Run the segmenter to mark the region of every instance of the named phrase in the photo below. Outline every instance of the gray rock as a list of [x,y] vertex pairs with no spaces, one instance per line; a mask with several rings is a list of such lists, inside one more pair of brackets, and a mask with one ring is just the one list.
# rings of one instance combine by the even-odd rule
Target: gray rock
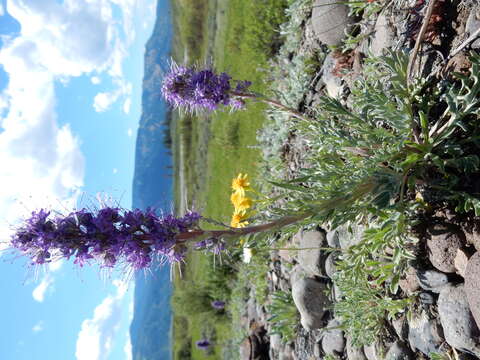
[[403,278],[399,281],[399,285],[402,290],[409,296],[411,295],[419,289],[420,285],[417,276],[417,270],[414,268],[410,266],[411,267],[408,267]]
[[382,357],[381,352],[377,343],[373,343],[373,344],[365,346],[364,346],[363,350],[365,355],[368,360],[383,360]]
[[279,360],[294,360],[294,353],[291,347],[289,346],[285,346],[279,353]]
[[408,322],[409,328],[408,340],[411,348],[415,351],[417,350],[427,355],[432,352],[439,352],[444,341],[443,335],[443,331],[439,322],[438,319],[430,319],[423,310],[420,314],[416,313],[411,316]]
[[465,277],[465,286],[464,288],[469,306],[477,325],[480,329],[480,252],[477,252],[472,256],[468,262]]
[[331,305],[325,293],[326,288],[325,284],[319,282],[311,278],[307,278],[297,277],[292,284],[292,296],[295,304],[301,316],[301,325],[307,330],[319,329],[324,325],[322,320],[326,310]]
[[[303,269],[310,275],[321,276],[325,275],[324,272],[324,263],[327,255],[325,251],[312,249],[310,250],[304,250],[298,251],[298,262]],[[299,248],[321,248],[327,246],[326,237],[326,233],[319,231],[305,231],[300,234]]]
[[[465,30],[468,36],[469,36],[480,28],[480,9],[478,6],[477,8],[472,10],[469,15],[466,22]],[[480,48],[480,39],[476,39],[471,45],[472,48],[476,49]]]
[[301,230],[295,234],[285,245],[282,249],[278,251],[278,255],[285,261],[289,263],[292,263],[296,258],[298,251],[292,250],[287,250],[285,249],[292,248],[298,248],[300,243],[300,239],[302,234],[302,230]]
[[425,290],[431,291],[436,293],[440,293],[441,288],[448,284],[449,282],[447,275],[443,273],[433,270],[419,270],[416,274],[421,288]]
[[468,256],[466,252],[458,248],[457,253],[457,254],[454,261],[456,272],[463,277],[465,278],[467,265],[469,260]]
[[403,340],[407,340],[408,338],[408,323],[405,316],[403,315],[391,321],[391,322],[394,329],[399,339]]
[[338,355],[342,354],[345,348],[345,343],[344,332],[339,328],[340,324],[339,320],[334,319],[328,322],[327,328],[328,330],[324,332],[322,340],[322,348],[326,354],[331,355]]
[[313,353],[316,358],[320,358],[320,357],[322,354],[322,349],[320,344],[318,343],[316,343],[313,348]]
[[362,347],[357,347],[353,346],[352,342],[350,337],[347,337],[346,342],[346,351],[348,360],[367,360]]
[[281,337],[279,334],[274,334],[270,335],[270,348],[278,352],[282,348],[282,344]]
[[340,248],[339,234],[337,230],[334,230],[327,232],[327,236],[326,234],[328,246],[332,248]]
[[331,252],[327,257],[325,261],[325,272],[328,277],[332,279],[335,272],[336,272],[335,263],[337,256],[334,252]]
[[340,44],[351,21],[348,16],[348,7],[344,4],[338,3],[338,0],[317,0],[313,3],[312,10],[312,24],[314,31],[318,38],[318,40],[327,45],[336,45]]
[[426,305],[433,305],[435,301],[433,296],[431,293],[427,292],[421,292],[419,295],[419,299],[421,304]]
[[383,51],[392,47],[392,44],[394,39],[394,35],[392,27],[390,25],[385,13],[383,13],[378,16],[375,26],[374,30],[375,32],[371,41],[370,48],[371,53],[375,56],[379,56],[383,55]]
[[352,225],[350,231],[347,225],[342,225],[337,228],[338,232],[340,245],[343,250],[357,244],[362,240],[364,230],[363,226],[356,225]]
[[457,254],[457,250],[461,248],[466,241],[465,236],[461,231],[447,227],[440,227],[438,226],[430,230],[431,234],[431,238],[427,242],[427,246],[429,250],[429,258],[434,267],[443,272],[449,273],[453,273],[456,271],[455,264],[455,258]]
[[464,284],[454,286],[446,286],[441,290],[438,301],[438,312],[444,332],[445,338],[449,345],[459,350],[471,353],[480,357],[480,344],[479,339],[480,333],[469,307],[464,289]]
[[334,56],[332,52],[326,56],[323,65],[322,70],[323,74],[322,77],[322,81],[325,86],[325,90],[330,97],[337,98],[339,97],[343,90],[342,82],[342,78],[333,73],[337,63],[337,59]]
[[407,360],[414,359],[413,355],[410,349],[403,344],[402,342],[396,341],[390,347],[385,356],[385,360]]

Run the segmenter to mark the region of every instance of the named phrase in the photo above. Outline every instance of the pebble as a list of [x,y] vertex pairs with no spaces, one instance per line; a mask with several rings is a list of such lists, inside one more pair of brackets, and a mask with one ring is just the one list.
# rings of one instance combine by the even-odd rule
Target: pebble
[[469,307],[466,297],[463,284],[455,286],[446,286],[441,290],[438,301],[438,312],[444,332],[445,338],[449,345],[459,350],[469,352],[480,357],[480,348],[479,337],[480,333]]
[[330,302],[325,294],[326,285],[311,278],[303,278],[299,277],[292,284],[292,296],[295,304],[301,316],[301,323],[304,329],[309,330],[318,329],[323,326],[323,317],[327,309],[330,305]]
[[433,270],[419,270],[416,274],[420,287],[425,290],[434,292],[439,293],[442,287],[443,287],[449,283],[447,275],[443,273]]
[[319,41],[326,45],[339,45],[345,36],[345,31],[351,22],[348,16],[348,7],[344,4],[338,3],[338,0],[317,0],[313,3],[312,10],[312,25],[315,33]]
[[438,319],[430,319],[424,310],[420,313],[414,313],[409,319],[408,324],[409,326],[408,339],[410,346],[414,351],[417,350],[427,355],[433,352],[439,352],[442,344],[444,342],[443,331]]
[[385,356],[385,360],[407,360],[414,359],[411,350],[407,347],[402,342],[396,341],[390,347]]
[[300,234],[299,248],[313,248],[310,250],[304,250],[298,251],[297,259],[300,265],[309,275],[316,276],[324,276],[324,265],[327,255],[325,251],[314,249],[316,248],[327,247],[326,234],[322,231],[305,231]]
[[480,328],[480,252],[476,252],[470,259],[467,265],[465,279],[465,287],[464,287],[470,309],[472,313],[478,327]]
[[345,348],[345,343],[344,332],[339,327],[340,323],[337,319],[333,319],[328,323],[327,328],[328,330],[323,334],[322,343],[322,348],[325,353],[329,355],[333,355],[342,354]]
[[429,250],[429,258],[434,267],[443,272],[448,273],[453,273],[456,271],[455,264],[455,258],[457,254],[457,250],[463,247],[463,246],[466,241],[463,232],[453,230],[449,228],[436,226],[431,232],[431,237],[427,242],[427,246]]

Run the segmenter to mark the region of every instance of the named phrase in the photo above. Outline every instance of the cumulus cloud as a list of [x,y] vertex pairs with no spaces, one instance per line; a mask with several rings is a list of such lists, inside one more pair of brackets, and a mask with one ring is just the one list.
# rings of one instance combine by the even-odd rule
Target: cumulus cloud
[[43,277],[40,283],[35,288],[32,293],[33,299],[38,302],[44,302],[47,292],[53,292],[53,286],[55,279],[53,273],[59,271],[63,265],[63,260],[58,260],[48,264],[47,273]]
[[128,128],[127,131],[127,135],[128,137],[132,137],[133,135],[133,130],[130,128]]
[[0,16],[4,16],[5,14],[5,10],[2,4],[0,2]]
[[101,79],[97,76],[94,76],[90,78],[91,83],[95,85],[97,85],[101,83]]
[[126,283],[118,279],[113,282],[117,289],[116,294],[107,296],[94,310],[93,317],[82,322],[81,329],[78,335],[76,346],[76,360],[102,360],[107,359],[112,349],[114,338],[120,326],[122,311],[122,303],[128,287]]
[[43,321],[39,321],[38,323],[33,326],[32,330],[35,334],[36,333],[40,332],[44,330],[44,325]]
[[[3,37],[0,52],[0,64],[8,75],[8,84],[0,95],[0,182],[7,191],[0,193],[0,241],[8,239],[11,225],[38,207],[51,207],[67,209],[73,207],[83,185],[85,161],[80,148],[80,142],[68,125],[59,126],[57,121],[55,83],[59,81],[67,85],[70,78],[83,75],[107,73],[112,77],[116,87],[112,93],[100,93],[95,100],[97,111],[105,111],[116,101],[131,94],[131,85],[123,79],[122,64],[132,37],[125,40],[120,33],[133,30],[132,15],[138,5],[134,0],[110,0],[92,1],[70,0],[10,0],[8,13],[21,24],[20,34],[15,37]],[[114,16],[114,7],[118,7],[123,21]],[[99,76],[92,76],[92,84],[100,80]]]
[[[112,91],[108,92],[104,92],[98,93],[95,97],[93,106],[96,112],[103,112],[108,110],[120,97],[127,96],[127,102],[132,92],[132,84],[123,80],[115,80],[116,88]],[[124,110],[125,112],[125,105]]]

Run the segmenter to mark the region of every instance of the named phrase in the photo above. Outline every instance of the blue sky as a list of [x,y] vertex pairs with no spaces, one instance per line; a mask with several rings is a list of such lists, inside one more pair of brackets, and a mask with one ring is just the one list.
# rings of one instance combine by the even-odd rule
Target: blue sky
[[[74,207],[96,203],[107,194],[127,208],[131,206],[131,192],[134,164],[135,136],[140,115],[144,46],[153,28],[156,0],[0,0],[0,185],[0,242],[8,240],[12,227],[36,208],[47,207],[65,212]],[[128,328],[132,315],[133,283],[124,283],[121,274],[103,274],[97,267],[80,269],[70,262],[58,262],[33,271],[23,259],[13,258],[7,249],[0,257],[0,314],[0,360],[84,360],[131,359]]]

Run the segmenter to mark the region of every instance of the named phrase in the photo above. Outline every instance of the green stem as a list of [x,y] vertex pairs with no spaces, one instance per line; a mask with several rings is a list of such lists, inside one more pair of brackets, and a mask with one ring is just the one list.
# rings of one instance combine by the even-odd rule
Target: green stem
[[247,99],[246,98],[255,100],[260,101],[278,108],[286,112],[299,119],[310,122],[315,121],[314,119],[304,115],[302,113],[295,109],[285,105],[276,100],[268,98],[261,94],[247,93],[232,91],[231,94],[238,97]]

